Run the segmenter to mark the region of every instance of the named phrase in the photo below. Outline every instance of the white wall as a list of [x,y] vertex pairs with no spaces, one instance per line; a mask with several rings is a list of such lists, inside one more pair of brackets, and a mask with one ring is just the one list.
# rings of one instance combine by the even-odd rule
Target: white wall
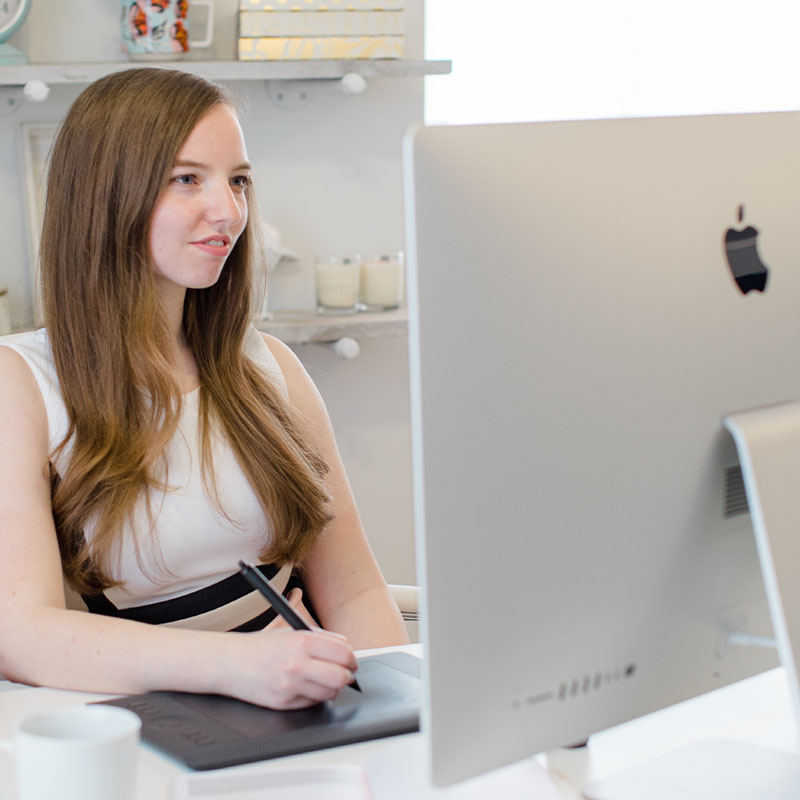
[[[364,95],[348,97],[320,87],[306,107],[291,112],[274,106],[262,81],[229,84],[244,104],[243,125],[257,185],[261,216],[280,229],[284,243],[302,256],[296,265],[281,266],[271,275],[270,304],[272,308],[313,307],[312,257],[316,252],[339,253],[403,248],[402,191],[400,152],[402,135],[410,122],[422,117],[423,79],[373,79]],[[406,339],[365,340],[360,358],[345,362],[318,344],[296,348],[326,400],[349,475],[370,540],[389,582],[414,582],[413,537]],[[82,87],[56,85],[45,104],[26,104],[18,111],[0,118],[0,214],[5,232],[0,262],[0,284],[9,286],[13,322],[18,328],[32,323],[32,306],[18,148],[20,124],[29,121],[59,121]],[[31,62],[98,61],[118,60],[117,0],[34,0],[29,18],[12,43],[26,51]],[[217,41],[211,57],[228,59],[234,51],[236,0],[216,0]],[[407,46],[409,58],[422,58],[423,0],[407,0]],[[200,50],[192,58],[208,58]]]
[[794,0],[672,0],[663,3],[644,0],[572,0],[563,3],[537,0],[428,0],[426,7],[427,57],[453,59],[453,75],[445,81],[429,81],[426,94],[426,119],[432,122],[464,123],[783,110],[800,108],[797,76],[800,63],[797,33],[800,28],[800,5]]

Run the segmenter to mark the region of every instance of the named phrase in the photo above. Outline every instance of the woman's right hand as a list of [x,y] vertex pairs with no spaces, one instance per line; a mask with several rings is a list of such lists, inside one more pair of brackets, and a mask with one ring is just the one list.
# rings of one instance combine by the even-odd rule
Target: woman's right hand
[[[339,690],[351,683],[358,665],[353,651],[345,636],[317,628],[307,631],[292,630],[280,617],[261,631],[231,634],[225,649],[228,673],[222,677],[221,692],[249,702],[280,710],[298,709],[334,698]],[[302,592],[295,588],[288,597],[290,604],[302,615]]]

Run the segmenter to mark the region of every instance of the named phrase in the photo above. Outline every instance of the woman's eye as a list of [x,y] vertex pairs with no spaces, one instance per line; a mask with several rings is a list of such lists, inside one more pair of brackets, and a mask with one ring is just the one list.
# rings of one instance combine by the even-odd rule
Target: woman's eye
[[251,179],[249,175],[242,175],[240,176],[235,176],[232,180],[232,184],[238,188],[244,188],[251,184]]
[[192,174],[182,174],[173,177],[173,181],[180,185],[191,185],[196,182],[196,176]]

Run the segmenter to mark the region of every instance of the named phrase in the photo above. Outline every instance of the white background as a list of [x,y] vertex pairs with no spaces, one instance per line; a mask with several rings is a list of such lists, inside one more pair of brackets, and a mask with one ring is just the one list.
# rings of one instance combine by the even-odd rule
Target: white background
[[639,116],[795,109],[800,107],[800,4],[794,0],[426,0],[426,56],[453,59],[453,74],[446,79],[426,80],[426,122],[469,123],[626,116]]

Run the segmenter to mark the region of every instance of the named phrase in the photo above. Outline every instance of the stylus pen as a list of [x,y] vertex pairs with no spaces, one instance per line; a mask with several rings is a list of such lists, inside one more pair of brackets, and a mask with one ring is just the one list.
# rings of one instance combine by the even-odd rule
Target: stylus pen
[[[289,604],[282,594],[275,589],[267,578],[255,566],[241,559],[239,564],[242,575],[247,581],[267,599],[275,611],[295,630],[305,630],[310,631],[311,629]],[[354,677],[350,686],[360,692],[360,687]]]

